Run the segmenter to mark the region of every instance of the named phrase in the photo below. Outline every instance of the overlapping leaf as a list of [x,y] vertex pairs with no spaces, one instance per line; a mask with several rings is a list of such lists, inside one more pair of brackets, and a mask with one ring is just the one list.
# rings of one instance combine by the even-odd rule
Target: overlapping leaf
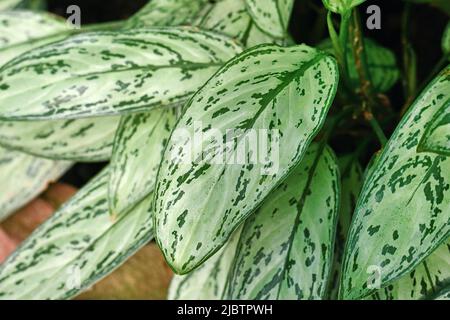
[[435,112],[448,102],[450,90],[449,66],[434,80],[415,102],[401,122],[385,148],[365,182],[358,204],[346,248],[343,278],[341,284],[341,297],[354,300],[374,292],[370,281],[370,270],[377,268],[381,269],[380,285],[383,286],[410,272],[450,235],[450,158],[430,153],[418,153],[416,149],[427,124],[431,121]]
[[239,40],[245,47],[251,47],[260,44],[278,42],[272,37],[261,31],[256,25],[249,13],[246,6],[245,0],[221,0],[206,7],[198,14],[198,18],[195,20],[194,24],[202,28],[221,33]]
[[59,161],[53,161],[34,157],[23,153],[0,148],[0,220],[4,219],[10,214],[30,201],[45,189],[49,183],[58,179],[71,165],[69,162]]
[[159,173],[156,192],[155,209],[157,238],[167,260],[178,273],[188,273],[219,249],[237,227],[288,174],[302,158],[310,142],[322,125],[336,90],[338,73],[335,60],[326,54],[304,45],[287,48],[270,45],[262,45],[249,50],[231,60],[210,79],[188,104],[169,141]]
[[447,241],[437,249],[411,272],[398,280],[388,285],[384,288],[379,290],[371,296],[372,299],[385,300],[413,300],[426,299],[435,295],[445,288],[450,282],[450,241]]
[[197,269],[187,275],[182,276],[175,275],[170,285],[168,297],[171,300],[218,300],[224,298],[230,271],[235,255],[242,228],[239,228],[231,237],[223,248]]
[[350,228],[352,216],[355,209],[358,197],[361,190],[363,179],[363,171],[356,155],[352,154],[339,158],[339,162],[338,160],[341,176],[341,192],[339,214],[338,222],[337,226],[333,259],[333,264],[332,273],[330,277],[329,289],[329,299],[338,299],[339,280],[341,276],[340,272],[342,265],[345,243],[347,239],[347,235]]
[[[370,39],[366,38],[364,42],[365,44],[367,65],[369,72],[371,83],[375,92],[385,92],[391,89],[399,79],[399,71],[394,53],[390,50],[382,46]],[[350,48],[351,44],[349,43],[347,58],[348,71],[350,84],[353,88],[357,88],[359,85],[359,77],[354,56]],[[323,42],[320,46],[323,49],[331,53],[333,49],[331,41],[328,40]]]
[[437,111],[427,126],[425,131],[419,143],[418,150],[424,152],[432,152],[446,156],[450,156],[450,96],[447,96],[447,100],[443,106]]
[[264,32],[276,38],[284,38],[286,35],[290,17],[294,1],[292,0],[245,0],[248,10],[248,11],[256,25]]
[[335,157],[330,149],[314,144],[308,150],[300,165],[273,192],[263,203],[260,209],[248,219],[244,225],[236,253],[229,285],[228,299],[273,299],[277,300],[296,299],[324,299],[331,269],[336,224],[338,214],[340,185],[338,168]]
[[19,11],[8,11],[0,12],[0,66],[4,64],[13,58],[27,51],[45,44],[62,39],[68,36],[70,31],[64,20],[55,16],[46,13],[42,13],[17,10]]
[[5,120],[70,119],[132,112],[147,111],[156,106],[177,104],[188,99],[223,63],[240,51],[239,47],[230,39],[212,33],[185,28],[156,28],[114,32],[102,32],[86,33],[30,51],[18,57],[0,69],[0,119]]
[[38,121],[32,121],[28,122],[20,121],[6,121],[0,122],[0,145],[42,157],[61,160],[82,161],[88,162],[109,160],[111,156],[114,137],[120,118],[116,116],[112,117],[93,118],[70,120]]
[[111,166],[109,186],[109,199],[111,212],[115,215],[126,211],[124,210],[134,205],[153,190],[156,182],[157,173],[165,147],[175,124],[177,119],[178,108],[160,108],[147,113],[124,116],[116,135],[114,152],[111,162]]
[[0,299],[57,299],[70,298],[100,279],[118,266],[143,245],[147,243],[153,237],[151,212],[149,211],[150,203],[148,199],[139,204],[119,220],[111,221],[107,201],[108,172],[105,170],[82,189],[65,205],[53,216],[34,232],[24,243],[0,268]]
[[202,8],[208,5],[208,0],[151,0],[151,1],[127,21],[124,27],[127,28],[135,28],[161,26],[168,26],[191,25],[193,21]]

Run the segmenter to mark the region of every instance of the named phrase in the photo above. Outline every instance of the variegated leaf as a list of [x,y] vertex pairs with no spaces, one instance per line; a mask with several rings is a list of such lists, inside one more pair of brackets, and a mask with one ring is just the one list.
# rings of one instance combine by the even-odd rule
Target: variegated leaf
[[[366,38],[364,42],[365,44],[365,50],[370,79],[374,90],[377,92],[385,92],[391,89],[395,85],[399,78],[399,71],[394,53],[390,50],[380,45],[373,40]],[[350,84],[353,88],[357,88],[359,85],[359,77],[354,56],[350,48],[351,44],[349,42],[349,47],[347,57],[348,71]],[[330,40],[325,40],[319,47],[329,52],[333,52],[332,44]]]
[[18,6],[23,0],[0,0],[0,11],[5,10],[12,9]]
[[329,290],[329,298],[334,299],[338,298],[339,281],[341,276],[342,261],[344,253],[344,249],[351,223],[352,216],[355,209],[358,197],[361,190],[363,179],[363,171],[356,155],[352,154],[339,158],[339,162],[338,160],[341,176],[341,192],[339,214],[335,242],[332,273],[330,277]]
[[[28,122],[18,121],[0,121],[0,145],[12,149],[21,151],[42,157],[62,160],[85,161],[92,161],[107,160],[111,156],[113,137],[119,121],[119,117],[104,117],[106,118],[92,119],[45,121]],[[57,18],[44,13],[36,13],[25,11],[8,11],[0,14],[0,63],[5,62],[11,58],[17,56],[26,51],[63,37],[68,36],[67,29],[64,22]]]
[[230,61],[214,75],[190,101],[170,139],[159,172],[155,197],[155,210],[157,239],[168,262],[176,272],[183,274],[191,271],[222,247],[228,237],[259,205],[262,201],[289,173],[302,158],[311,140],[321,127],[335,94],[338,81],[338,73],[335,60],[326,54],[304,45],[286,48],[273,45],[261,45],[248,50]]
[[142,246],[152,239],[152,216],[149,210],[151,200],[148,199],[139,204],[120,219],[112,221],[108,212],[107,195],[109,173],[105,170],[84,187],[67,203],[47,221],[32,234],[0,268],[0,299],[60,299],[69,298],[79,293],[115,269]]
[[62,161],[53,161],[35,157],[19,152],[0,148],[0,220],[4,219],[10,214],[27,203],[43,191],[44,191],[49,183],[57,180],[71,165],[71,163]]
[[[373,280],[379,280],[381,287],[410,272],[450,235],[450,159],[436,154],[416,152],[417,146],[426,126],[436,111],[449,101],[450,85],[450,67],[448,67],[431,83],[415,102],[403,119],[389,141],[364,184],[358,203],[346,248],[341,287],[341,296],[346,299],[355,299],[363,297],[374,292],[372,284]],[[380,270],[380,279],[371,277],[374,269]]]
[[8,11],[0,12],[0,66],[4,64],[13,58],[27,51],[45,44],[62,39],[68,36],[70,29],[62,19],[47,13],[41,13],[29,11]]
[[119,123],[120,117],[116,116],[111,117],[93,118],[70,120],[38,121],[0,121],[0,145],[9,148],[25,152],[34,155],[47,158],[63,160],[80,161],[88,162],[109,160],[111,156],[114,136]]
[[323,3],[327,9],[331,11],[336,13],[343,14],[348,11],[366,1],[367,0],[322,0]]
[[446,156],[450,156],[450,95],[448,95],[447,100],[441,108],[437,110],[431,121],[427,125],[426,129],[420,141],[418,148],[417,148],[419,152],[432,152]]
[[185,276],[175,275],[170,285],[168,297],[171,300],[219,300],[224,298],[230,271],[235,255],[242,228],[239,228],[231,237],[223,248],[198,268]]
[[273,191],[263,203],[260,209],[245,222],[237,249],[229,284],[228,298],[241,300],[256,299],[286,300],[291,299],[324,299],[332,264],[333,246],[338,213],[340,185],[338,168],[333,151],[321,145],[313,144],[308,150],[300,165],[290,174],[288,178]]
[[70,118],[69,119],[143,111],[147,111],[156,106],[177,104],[188,99],[222,64],[241,50],[233,41],[225,37],[208,32],[194,30],[190,28],[167,27],[113,32],[98,32],[81,34],[28,52],[12,60],[0,70],[0,120],[42,120]]
[[116,215],[133,206],[154,189],[157,174],[165,147],[176,122],[177,118],[178,108],[159,108],[147,113],[136,114],[123,117],[116,135],[115,144],[111,165],[108,197],[112,214]]
[[249,48],[262,43],[273,43],[277,41],[274,38],[264,33],[258,28],[249,14],[246,5],[245,0],[222,0],[205,7],[199,14],[197,20],[193,23],[202,28],[221,33],[239,40],[244,46]]
[[267,34],[277,38],[282,38],[286,37],[290,17],[293,6],[294,0],[245,0],[249,13],[258,27]]
[[383,288],[379,290],[371,296],[372,299],[381,300],[413,300],[426,299],[437,294],[450,283],[450,241],[447,241],[437,249],[411,272]]
[[135,28],[161,26],[169,26],[190,25],[203,7],[208,6],[208,0],[152,0],[127,21],[124,28]]

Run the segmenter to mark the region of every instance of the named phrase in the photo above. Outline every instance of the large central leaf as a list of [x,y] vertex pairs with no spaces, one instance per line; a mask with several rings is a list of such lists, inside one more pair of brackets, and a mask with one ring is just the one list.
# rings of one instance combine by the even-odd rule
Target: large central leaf
[[240,51],[239,47],[230,39],[212,33],[185,28],[153,28],[118,32],[100,32],[83,34],[30,51],[14,59],[0,70],[0,119],[6,120],[75,118],[142,111],[156,106],[176,104],[188,99],[222,64]]
[[399,125],[383,152],[370,171],[370,174],[366,180],[358,203],[347,244],[341,286],[342,298],[353,299],[361,298],[375,291],[373,282],[379,279],[379,284],[383,286],[411,271],[448,237],[450,233],[450,158],[430,153],[417,153],[417,147],[427,125],[432,119],[434,114],[448,102],[450,90],[450,67],[448,67],[434,80],[416,101]]
[[271,45],[263,45],[251,49],[231,60],[190,100],[168,143],[158,176],[155,203],[157,238],[166,258],[177,273],[187,273],[199,265],[222,246],[236,228],[289,173],[302,158],[311,140],[317,133],[325,118],[336,91],[338,74],[335,60],[328,55],[304,45],[287,48]]

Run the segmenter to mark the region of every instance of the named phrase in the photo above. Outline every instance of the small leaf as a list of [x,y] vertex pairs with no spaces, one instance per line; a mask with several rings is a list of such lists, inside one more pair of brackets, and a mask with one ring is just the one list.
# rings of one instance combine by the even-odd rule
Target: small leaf
[[[23,11],[19,10],[17,11],[8,11],[0,12],[0,66],[4,64],[13,58],[29,50],[65,38],[70,34],[71,30],[66,24],[64,19],[45,13],[39,12]],[[1,1],[0,3],[0,11],[1,9]]]
[[431,120],[427,125],[426,129],[421,139],[417,148],[418,152],[431,152],[442,155],[446,156],[450,156],[450,96],[447,96],[447,100],[442,107],[438,110],[436,112]]
[[124,213],[127,208],[133,206],[143,198],[153,191],[156,182],[156,178],[164,150],[177,119],[178,108],[158,108],[148,113],[142,114],[136,114],[123,117],[116,135],[114,151],[111,161],[111,165],[109,187],[109,197],[111,213],[116,216],[119,213]]
[[338,167],[333,152],[314,143],[308,150],[300,165],[274,191],[263,203],[260,209],[245,222],[237,249],[229,284],[229,299],[252,300],[320,299],[324,298],[332,264],[333,245],[338,212],[340,187]]
[[450,61],[450,22],[449,22],[446,27],[442,41],[442,49],[444,53],[449,59]]
[[334,300],[338,298],[339,281],[341,276],[341,270],[345,244],[350,226],[353,213],[356,207],[357,200],[362,187],[363,177],[363,171],[356,155],[352,154],[339,158],[339,162],[338,160],[341,176],[341,192],[339,214],[338,222],[336,231],[336,235],[333,259],[333,264],[332,273],[330,277],[330,283],[329,298]]
[[222,0],[205,7],[198,15],[198,17],[194,24],[202,28],[224,34],[233,38],[237,39],[247,48],[264,43],[274,43],[279,41],[261,31],[256,25],[249,13],[246,6],[245,0]]
[[239,47],[227,38],[208,32],[198,31],[188,28],[172,28],[167,27],[115,32],[98,32],[81,34],[28,52],[12,60],[0,70],[0,120],[51,120],[67,118],[71,119],[134,112],[147,111],[154,107],[164,105],[177,105],[186,100],[226,61],[240,51]]
[[341,14],[341,15],[349,11],[353,8],[361,4],[367,0],[322,0],[323,3],[326,8],[331,11],[335,13]]
[[21,151],[38,156],[52,159],[91,162],[109,160],[111,156],[113,143],[114,135],[119,123],[120,116],[110,117],[93,118],[70,120],[38,121],[6,121],[0,122],[0,145],[12,149]]
[[[366,38],[364,42],[365,43],[367,64],[370,76],[371,83],[375,91],[380,93],[389,91],[397,82],[399,78],[400,72],[397,65],[396,57],[392,51],[380,45],[373,40]],[[359,88],[359,76],[357,71],[355,58],[349,43],[347,58],[348,70],[350,83],[353,88]],[[319,45],[320,48],[329,52],[333,52],[333,47],[330,40],[327,40]]]
[[208,0],[152,0],[127,21],[124,28],[135,28],[161,26],[171,26],[190,25],[202,8],[208,5]]
[[285,38],[294,1],[292,0],[245,0],[249,13],[258,27],[267,34],[276,38]]
[[242,228],[238,228],[230,238],[223,248],[211,257],[210,259],[195,270],[185,276],[175,275],[170,286],[168,300],[219,300],[225,298],[225,291],[230,271],[236,251],[236,247],[240,238]]
[[104,170],[82,189],[47,221],[36,230],[0,268],[0,299],[65,299],[73,297],[112,271],[120,265],[153,237],[150,207],[150,200],[146,200],[139,204],[119,220],[112,221],[109,214],[107,201],[108,171]]
[[0,221],[4,219],[10,214],[24,205],[34,198],[43,191],[44,191],[49,183],[55,181],[70,168],[71,163],[63,161],[53,161],[34,157],[23,153],[0,148]]
[[382,300],[418,300],[425,299],[436,294],[450,283],[450,240],[439,247],[410,273],[405,275],[399,279],[388,285],[384,288],[379,290],[371,296],[371,299]]
[[450,158],[428,153],[417,153],[416,149],[420,138],[436,111],[448,103],[450,88],[449,67],[436,78],[414,103],[402,120],[378,159],[365,182],[355,213],[346,248],[341,285],[341,297],[348,299],[358,299],[373,293],[374,289],[370,280],[373,269],[381,270],[379,282],[382,287],[410,272],[438,247],[450,234],[450,225],[448,213],[450,209]]
[[[320,130],[336,91],[338,76],[336,62],[332,57],[304,45],[286,48],[270,45],[262,45],[253,48],[232,59],[210,79],[189,102],[168,143],[158,176],[155,200],[155,210],[157,239],[168,262],[176,272],[183,274],[190,272],[222,247],[232,233],[259,205],[263,200],[289,173],[299,163],[312,139]],[[246,147],[247,141],[252,147]]]

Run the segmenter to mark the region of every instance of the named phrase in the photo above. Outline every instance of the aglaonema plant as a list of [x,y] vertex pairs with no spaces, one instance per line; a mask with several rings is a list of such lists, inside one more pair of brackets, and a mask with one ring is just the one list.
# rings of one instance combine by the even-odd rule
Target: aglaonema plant
[[[155,240],[169,265],[176,274],[170,287],[168,299],[447,299],[450,286],[450,77],[450,28],[443,33],[441,61],[419,93],[413,66],[400,70],[395,52],[364,36],[358,1],[323,1],[327,36],[317,40],[317,45],[296,44],[288,30],[295,0],[223,0],[215,1],[153,0],[129,19],[111,24],[91,25],[75,30],[51,14],[24,10],[26,2],[0,0],[0,33],[5,40],[0,45],[0,219],[6,218],[66,172],[74,163],[108,161],[107,166],[39,228],[0,266],[0,299],[68,299],[76,296],[116,269],[146,243]],[[341,131],[357,132],[356,148],[350,152],[333,152],[334,141]],[[401,78],[406,89],[402,111],[389,107],[389,93]],[[68,282],[68,270],[77,270],[77,283]],[[387,138],[386,127],[396,125],[394,133]],[[405,39],[405,52],[413,52]],[[380,147],[373,155],[373,145]]]

